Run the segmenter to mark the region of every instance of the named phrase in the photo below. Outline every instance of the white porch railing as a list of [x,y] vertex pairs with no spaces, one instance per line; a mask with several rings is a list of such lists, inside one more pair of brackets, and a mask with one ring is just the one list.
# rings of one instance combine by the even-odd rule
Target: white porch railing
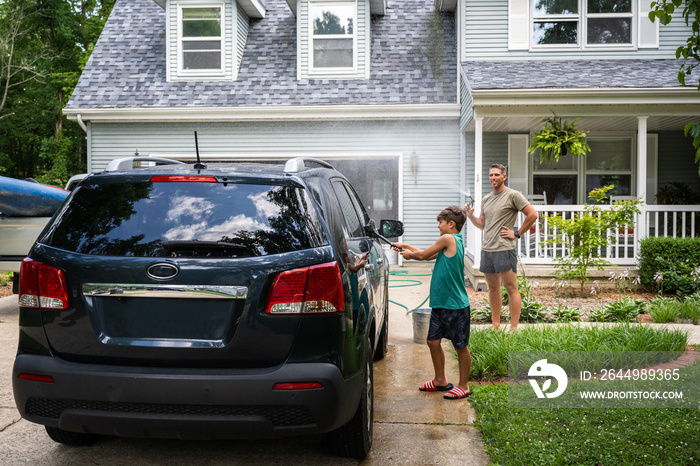
[[681,237],[689,237],[700,236],[700,206],[696,205],[650,205],[644,206],[646,211],[646,236]]
[[[651,236],[685,237],[700,236],[700,205],[685,206],[663,205],[641,205],[640,210],[644,220],[645,230],[642,235],[635,223],[606,231],[611,245],[598,249],[598,255],[616,265],[635,265],[640,239]],[[558,232],[550,223],[548,217],[556,214],[567,219],[584,216],[584,205],[571,206],[537,205],[535,207],[540,217],[518,243],[517,251],[524,264],[552,264],[553,258],[568,255],[571,246],[561,241],[550,245],[549,241],[555,239]],[[524,216],[520,214],[518,224],[522,223]],[[611,206],[599,206],[604,211]]]

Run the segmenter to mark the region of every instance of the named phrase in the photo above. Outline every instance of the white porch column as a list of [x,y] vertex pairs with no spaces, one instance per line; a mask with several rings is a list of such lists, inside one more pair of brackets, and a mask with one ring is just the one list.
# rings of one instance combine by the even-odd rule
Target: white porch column
[[[481,215],[482,187],[482,169],[483,147],[483,117],[474,116],[475,126],[475,150],[474,173],[474,201],[475,215]],[[481,231],[475,227],[469,221],[470,229],[470,234],[474,255],[474,266],[476,269],[480,268],[481,242]]]
[[[648,116],[638,116],[637,163],[637,175],[636,196],[646,200],[647,196],[646,190],[647,188],[647,130]],[[641,214],[639,214],[636,223],[636,239],[640,240],[646,237],[646,201],[640,208]],[[639,245],[635,241],[635,256]]]

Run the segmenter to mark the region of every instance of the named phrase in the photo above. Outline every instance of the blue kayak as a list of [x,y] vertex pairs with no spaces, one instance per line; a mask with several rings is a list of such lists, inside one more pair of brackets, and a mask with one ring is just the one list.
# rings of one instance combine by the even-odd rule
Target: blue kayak
[[33,182],[4,177],[0,177],[0,215],[16,217],[51,217],[71,192],[62,189]]

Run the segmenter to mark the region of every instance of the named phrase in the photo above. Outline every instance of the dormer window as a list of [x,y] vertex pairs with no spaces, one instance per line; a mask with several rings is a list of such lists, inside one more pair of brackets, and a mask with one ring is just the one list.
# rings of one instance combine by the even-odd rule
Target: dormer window
[[203,71],[208,75],[224,73],[223,62],[224,29],[222,23],[224,4],[198,4],[191,6],[180,5],[179,12],[179,49],[180,74],[186,74],[201,75]]
[[168,82],[187,81],[236,81],[248,37],[251,18],[264,19],[266,11],[260,0],[153,0],[166,11],[166,61]]
[[312,70],[353,70],[355,66],[355,58],[356,38],[355,34],[356,14],[356,2],[328,2],[311,2],[310,7],[312,54]]
[[293,4],[298,5],[298,73],[299,79],[368,79],[370,63],[370,0],[302,0]]

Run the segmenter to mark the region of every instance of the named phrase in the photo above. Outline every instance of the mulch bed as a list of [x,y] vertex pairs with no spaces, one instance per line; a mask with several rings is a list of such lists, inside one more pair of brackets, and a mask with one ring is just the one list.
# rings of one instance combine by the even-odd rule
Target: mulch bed
[[[579,290],[570,288],[564,289],[547,286],[539,286],[531,289],[530,298],[540,303],[546,308],[570,307],[580,309],[582,314],[582,320],[587,321],[589,311],[603,307],[606,304],[625,298],[639,299],[646,302],[658,296],[658,293],[641,290],[620,294],[613,288],[603,288],[594,294],[590,292],[590,286],[586,286],[586,294],[582,297]],[[469,288],[469,295],[471,303],[473,309],[484,307],[488,304],[488,292],[478,292]]]

